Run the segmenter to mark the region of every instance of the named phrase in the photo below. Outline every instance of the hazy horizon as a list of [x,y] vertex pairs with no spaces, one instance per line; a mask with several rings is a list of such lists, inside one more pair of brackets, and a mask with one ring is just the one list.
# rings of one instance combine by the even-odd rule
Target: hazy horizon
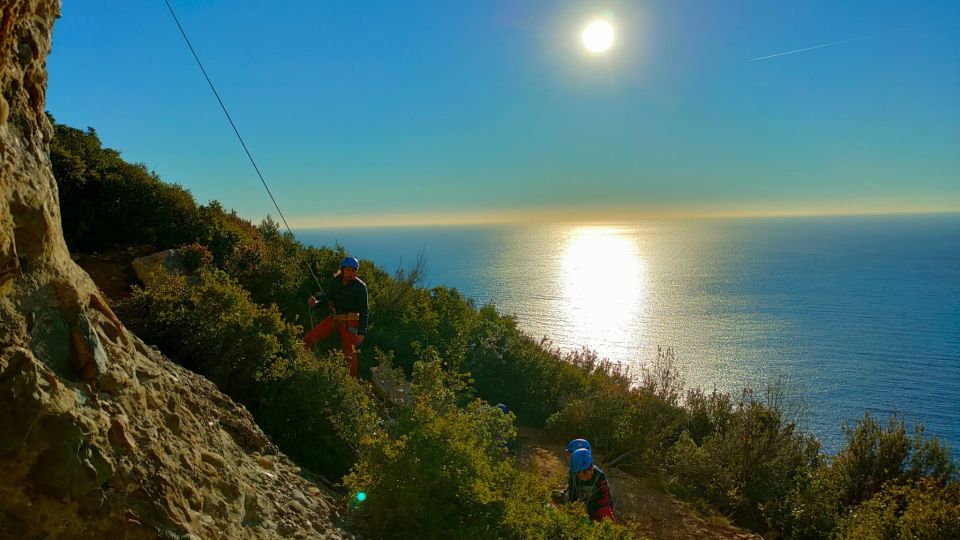
[[[321,218],[311,222],[300,218],[287,220],[293,230],[353,228],[364,228],[466,226],[525,224],[565,224],[604,225],[645,221],[719,220],[730,219],[845,217],[863,217],[945,215],[960,214],[960,209],[933,209],[929,210],[838,212],[808,212],[752,213],[658,213],[624,214],[591,217],[579,216],[561,211],[553,213],[531,212],[506,215],[493,213],[482,216],[465,216],[461,215],[447,216],[355,216],[347,220],[340,218],[328,221]],[[273,213],[266,216],[279,221]]]

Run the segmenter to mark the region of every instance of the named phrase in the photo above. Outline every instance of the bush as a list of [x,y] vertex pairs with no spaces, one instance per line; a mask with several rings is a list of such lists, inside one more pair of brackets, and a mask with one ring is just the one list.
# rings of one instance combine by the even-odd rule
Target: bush
[[311,469],[334,478],[342,476],[352,464],[361,436],[375,432],[378,419],[368,389],[347,372],[342,354],[316,359],[303,348],[300,340],[301,328],[285,323],[275,307],[263,308],[252,302],[247,291],[216,268],[201,270],[199,283],[191,287],[183,277],[174,277],[157,288],[136,291],[133,301],[145,315],[137,333],[183,365],[208,377],[225,392],[248,407],[266,432],[289,454]]
[[206,246],[211,252],[218,267],[228,270],[231,259],[243,245],[252,250],[258,250],[262,243],[258,231],[250,222],[239,217],[232,211],[228,213],[218,201],[214,200],[205,205],[199,206],[197,210],[201,224],[197,232],[197,241]]
[[607,385],[591,394],[573,399],[558,413],[552,416],[548,422],[548,429],[559,438],[566,440],[581,437],[590,440],[595,452],[604,456],[600,462],[608,466],[617,465],[624,468],[636,471],[656,469],[660,464],[665,447],[676,438],[683,412],[643,390],[627,389],[614,385]]
[[854,509],[840,524],[837,537],[843,539],[885,540],[890,539],[917,539],[944,540],[960,538],[960,496],[957,483],[943,484],[930,477],[904,485],[888,484],[878,494]]
[[289,375],[264,381],[261,393],[258,422],[279,446],[299,463],[332,479],[338,479],[348,472],[355,459],[363,437],[377,437],[380,421],[368,385],[350,376],[341,353],[335,353],[318,359],[309,358],[296,366]]
[[182,246],[178,251],[180,257],[183,262],[187,272],[192,274],[203,268],[210,266],[213,261],[213,256],[206,247],[198,243]]
[[178,185],[164,183],[143,164],[130,164],[120,158],[119,152],[103,147],[93,127],[84,131],[54,123],[54,135],[50,147],[50,156],[53,173],[57,181],[64,235],[70,250],[90,251],[120,245],[151,244],[160,249],[171,248],[196,240],[200,221],[195,201],[189,191]]
[[744,390],[736,403],[726,394],[694,392],[688,393],[688,402],[694,413],[697,429],[703,431],[699,444],[687,430],[671,451],[670,461],[676,489],[683,494],[704,497],[724,512],[732,513],[740,522],[756,528],[769,527],[782,528],[787,509],[783,507],[784,495],[808,477],[818,462],[819,445],[813,437],[799,433],[794,423],[788,420],[783,404],[783,393],[779,386],[771,386],[761,397],[749,390]]
[[511,318],[500,316],[492,306],[484,306],[479,313],[479,318],[468,337],[463,369],[472,373],[478,394],[489,401],[506,403],[524,424],[541,427],[550,416],[562,409],[571,396],[585,395],[601,384],[597,377],[591,376],[589,362],[596,358],[585,351],[566,356],[568,360],[576,360],[579,355],[586,355],[590,358],[579,367],[572,364],[546,342],[534,340],[520,332]]
[[499,537],[504,538],[553,540],[558,539],[578,540],[583,539],[625,539],[638,537],[623,526],[613,524],[608,521],[592,524],[586,516],[582,503],[566,505],[559,507],[543,502],[549,499],[549,493],[542,481],[532,474],[516,470],[510,482],[509,491],[500,525]]
[[836,527],[837,520],[843,511],[833,485],[829,478],[829,470],[826,463],[826,457],[821,455],[816,466],[806,478],[798,478],[798,482],[786,495],[778,528],[786,538],[808,539],[831,538]]
[[622,529],[608,524],[595,528],[585,525],[581,519],[548,506],[547,490],[532,476],[518,472],[507,455],[507,444],[515,435],[512,417],[482,401],[475,400],[462,407],[457,405],[467,387],[465,376],[445,371],[439,358],[414,363],[412,386],[413,403],[399,411],[396,418],[386,424],[384,431],[365,437],[361,445],[360,458],[344,482],[352,494],[365,491],[366,501],[356,504],[354,525],[372,537],[436,538],[454,535],[459,538],[488,538],[497,537],[542,538],[626,537]]
[[144,326],[137,332],[187,367],[209,378],[232,397],[250,406],[257,381],[266,378],[280,378],[290,373],[294,363],[302,360],[305,354],[300,339],[301,329],[285,322],[275,308],[263,308],[252,302],[248,293],[227,275],[216,269],[207,269],[199,274],[200,282],[191,287],[183,277],[173,277],[157,288],[135,291],[134,302],[145,314]]
[[475,402],[463,409],[457,406],[456,390],[462,389],[462,379],[442,370],[438,361],[415,363],[412,389],[415,404],[402,410],[383,434],[373,434],[362,441],[359,459],[352,472],[345,479],[345,485],[354,492],[363,491],[368,495],[357,511],[355,525],[364,533],[376,537],[441,537],[454,530],[463,538],[494,537],[504,508],[503,495],[513,472],[506,455],[506,450],[496,439],[510,438],[515,434],[507,416],[481,402]]
[[925,437],[923,425],[917,424],[913,437],[907,433],[903,416],[896,414],[889,416],[885,428],[868,413],[852,426],[844,426],[845,443],[831,463],[829,478],[839,499],[839,504],[845,507],[854,506],[870,498],[889,482],[898,483],[929,477],[945,482],[954,480],[956,469],[950,451],[938,439]]
[[950,452],[938,439],[925,437],[923,425],[917,425],[913,435],[907,433],[902,415],[891,415],[884,426],[867,413],[851,426],[844,426],[845,444],[832,460],[823,460],[807,478],[801,478],[787,496],[784,506],[785,517],[782,529],[786,536],[796,538],[828,538],[842,521],[844,530],[867,534],[869,528],[881,523],[889,523],[874,517],[861,522],[856,516],[867,510],[875,514],[877,493],[929,481],[941,486],[952,485],[956,479],[956,468]]
[[596,390],[586,395],[572,397],[562,409],[550,418],[547,425],[553,434],[564,440],[581,437],[590,440],[594,450],[604,455],[603,463],[633,470],[649,470],[658,468],[667,447],[675,441],[682,426],[684,415],[678,403],[681,384],[671,350],[660,350],[650,368],[645,369],[639,383],[634,385],[631,378],[608,363],[600,362],[594,353],[584,351],[565,357],[566,361],[591,373],[595,380]]

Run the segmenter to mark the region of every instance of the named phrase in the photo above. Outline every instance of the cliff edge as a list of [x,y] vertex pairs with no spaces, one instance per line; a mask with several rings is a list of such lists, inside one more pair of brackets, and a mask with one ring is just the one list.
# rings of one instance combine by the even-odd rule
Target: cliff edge
[[60,3],[56,0],[2,0],[0,24],[0,353],[0,538],[92,537],[129,538],[342,538],[352,536],[340,525],[331,496],[298,475],[298,469],[275,449],[244,408],[230,400],[205,379],[180,368],[143,343],[122,325],[88,275],[71,260],[63,237],[57,191],[47,151],[53,131],[45,114],[46,60]]

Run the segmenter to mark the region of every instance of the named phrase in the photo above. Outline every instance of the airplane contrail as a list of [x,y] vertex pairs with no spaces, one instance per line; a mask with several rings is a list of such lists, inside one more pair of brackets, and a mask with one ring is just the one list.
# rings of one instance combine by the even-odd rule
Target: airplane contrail
[[842,44],[858,41],[876,37],[883,35],[909,30],[924,25],[915,25],[913,26],[899,28],[852,38],[844,40],[798,49],[760,57],[749,60],[749,62],[753,62],[793,54],[832,46]]

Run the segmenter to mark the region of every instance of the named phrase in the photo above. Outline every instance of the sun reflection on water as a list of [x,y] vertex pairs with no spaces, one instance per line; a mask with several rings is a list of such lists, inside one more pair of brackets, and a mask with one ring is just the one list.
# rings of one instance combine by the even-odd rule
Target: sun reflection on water
[[566,234],[560,264],[558,308],[555,312],[569,321],[563,326],[571,330],[563,341],[583,344],[588,343],[603,357],[615,358],[625,342],[633,341],[643,335],[643,329],[638,327],[645,319],[648,289],[646,265],[632,229],[626,228],[594,226],[583,226],[570,229]]

